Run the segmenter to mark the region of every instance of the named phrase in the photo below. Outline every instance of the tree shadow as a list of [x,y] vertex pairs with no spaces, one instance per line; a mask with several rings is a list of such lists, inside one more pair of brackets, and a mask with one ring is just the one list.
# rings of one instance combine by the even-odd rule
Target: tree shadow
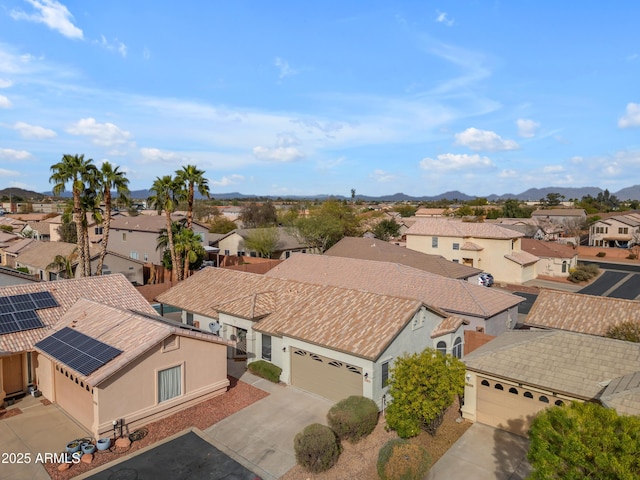
[[526,457],[528,450],[529,442],[527,437],[528,427],[533,416],[529,416],[525,419],[516,419],[508,420],[506,425],[501,423],[493,432],[494,442],[495,475],[496,479],[507,479],[514,480],[527,478],[528,474],[532,471]]

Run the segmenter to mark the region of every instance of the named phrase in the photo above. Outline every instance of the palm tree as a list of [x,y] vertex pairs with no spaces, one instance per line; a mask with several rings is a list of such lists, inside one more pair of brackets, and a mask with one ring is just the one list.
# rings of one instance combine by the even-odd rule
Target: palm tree
[[105,161],[98,172],[98,184],[102,190],[101,194],[105,204],[104,221],[101,244],[101,249],[96,271],[96,275],[101,275],[104,260],[108,245],[111,219],[112,201],[112,189],[115,190],[117,199],[125,204],[129,204],[129,192],[128,185],[129,181],[126,177],[124,172],[120,171],[118,166],[114,166],[108,162]]
[[210,190],[208,185],[208,181],[204,176],[204,171],[199,169],[194,165],[187,165],[176,171],[176,180],[181,183],[186,187],[186,193],[188,205],[187,216],[187,228],[191,229],[193,218],[193,212],[195,188],[197,187],[199,193],[208,198],[210,197]]
[[81,198],[87,187],[90,178],[96,169],[92,159],[84,159],[84,155],[74,155],[64,154],[61,161],[51,166],[51,170],[52,174],[49,180],[50,183],[54,183],[53,193],[57,196],[64,192],[66,184],[70,182],[73,199],[73,220],[76,225],[77,239],[81,266],[82,264],[81,276],[89,276],[91,271],[87,269],[86,252],[84,245],[86,220],[86,216],[83,210],[82,202]]
[[[177,264],[172,263],[171,270],[182,270],[182,279],[186,279],[189,275],[190,269],[190,265],[196,262],[199,258],[203,258],[206,253],[201,243],[202,241],[200,235],[187,228],[184,221],[178,222],[173,221],[172,224],[172,231],[175,247],[177,254]],[[157,250],[166,250],[168,245],[168,235],[166,229],[162,229],[157,239]]]
[[[173,265],[180,265],[174,243],[171,215],[174,212],[179,201],[183,198],[184,190],[180,188],[180,184],[168,174],[164,176],[156,178],[150,190],[154,194],[148,198],[148,202],[152,207],[157,209],[159,215],[165,211],[168,244]],[[182,280],[182,272],[180,268],[174,269],[176,276],[176,280]]]
[[73,276],[73,264],[78,256],[77,254],[78,250],[76,247],[68,256],[60,255],[56,255],[51,263],[46,266],[46,271],[54,271],[61,277],[65,279],[72,278]]

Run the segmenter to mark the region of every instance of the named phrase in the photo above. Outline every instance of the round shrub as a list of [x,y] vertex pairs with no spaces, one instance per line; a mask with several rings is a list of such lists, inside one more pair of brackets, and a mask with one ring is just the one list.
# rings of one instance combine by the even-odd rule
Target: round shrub
[[297,463],[312,473],[318,473],[327,470],[333,466],[337,461],[341,452],[339,441],[335,433],[327,426],[316,423],[307,426],[303,431],[298,433],[294,439],[294,449]]
[[377,470],[379,477],[383,480],[421,480],[425,476],[431,465],[431,458],[427,451],[421,446],[404,439],[396,439],[388,442],[383,446],[379,453],[377,465]]
[[328,424],[341,440],[348,440],[354,443],[370,434],[375,428],[377,424],[379,414],[377,405],[373,400],[360,396],[350,396],[336,404],[330,409],[327,415],[327,420]]

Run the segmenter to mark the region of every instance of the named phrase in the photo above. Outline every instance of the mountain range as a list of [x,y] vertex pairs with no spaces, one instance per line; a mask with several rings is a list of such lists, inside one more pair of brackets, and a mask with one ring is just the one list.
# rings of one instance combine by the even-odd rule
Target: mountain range
[[[492,194],[486,197],[490,201],[496,201],[508,199],[517,199],[523,201],[536,201],[546,197],[550,193],[556,193],[564,196],[566,200],[579,199],[588,195],[595,197],[604,190],[598,187],[582,187],[578,188],[566,187],[547,187],[543,188],[532,188],[520,193]],[[432,196],[413,196],[402,193],[397,193],[390,195],[374,196],[355,194],[358,200],[374,202],[423,202],[443,200],[469,201],[478,197],[456,191],[450,191]],[[214,192],[211,197],[220,200],[274,199],[309,200],[323,200],[328,198],[345,199],[350,199],[350,196],[325,194],[289,196],[285,197],[244,194],[238,192],[222,193]],[[37,201],[52,196],[51,192],[40,193],[16,188],[7,188],[0,190],[0,197],[7,196],[14,196]],[[629,200],[640,200],[640,185],[635,185],[610,193],[622,201]],[[135,190],[131,192],[131,197],[135,199],[147,199],[150,195],[149,190]],[[71,197],[71,192],[65,192],[62,197]]]

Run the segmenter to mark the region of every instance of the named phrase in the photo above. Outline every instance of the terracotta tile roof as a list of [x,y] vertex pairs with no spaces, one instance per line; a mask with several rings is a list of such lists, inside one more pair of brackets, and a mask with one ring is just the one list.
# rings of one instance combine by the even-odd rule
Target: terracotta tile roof
[[[254,325],[254,329],[279,336],[285,335],[365,358],[374,359],[378,357],[423,304],[416,300],[388,296],[350,289],[318,285],[269,277],[262,275],[217,268],[205,268],[156,298],[160,302],[213,318],[218,318],[218,311],[241,315],[250,319],[250,315],[267,316]],[[446,314],[435,312],[446,319]]]
[[156,313],[149,303],[141,296],[124,276],[119,274],[46,282],[42,282],[0,287],[0,296],[5,296],[49,291],[58,303],[59,307],[38,310],[37,314],[46,327],[0,335],[0,349],[14,352],[18,352],[31,350],[34,344],[51,333],[51,329],[64,314],[68,310],[81,298],[88,299],[113,306],[152,314]]
[[587,400],[597,398],[606,384],[616,378],[636,372],[640,364],[640,344],[570,332],[556,331],[518,331],[506,332],[473,352],[463,359],[468,369],[496,376],[537,387]]
[[432,331],[431,338],[436,338],[448,334],[453,333],[459,329],[463,325],[468,325],[469,321],[462,318],[454,316],[450,316],[442,321],[436,328]]
[[523,238],[521,241],[521,249],[525,252],[541,258],[557,258],[570,259],[578,255],[578,250],[568,245],[555,242],[549,242],[527,238]]
[[584,209],[564,209],[558,208],[560,209],[545,209],[547,210],[542,209],[536,210],[532,212],[532,217],[543,216],[586,216],[586,213]]
[[22,250],[27,247],[32,243],[36,241],[36,240],[28,238],[24,239],[13,243],[4,249],[5,252],[11,254],[16,255]]
[[636,372],[614,379],[606,388],[599,399],[607,406],[614,409],[619,413],[631,415],[640,415],[640,370]]
[[489,318],[522,302],[522,298],[509,293],[476,285],[463,280],[451,279],[399,264],[321,255],[301,254],[293,254],[292,256],[265,274],[267,277],[287,279],[323,285],[330,285],[367,291],[387,295],[416,299],[427,305],[440,309],[451,314],[460,314],[483,318]]
[[508,259],[523,266],[534,264],[541,259],[540,258],[527,252],[523,251],[517,251],[512,253],[504,256]]
[[325,256],[344,257],[358,259],[397,263],[435,274],[450,278],[465,279],[480,274],[481,270],[450,261],[439,255],[431,255],[401,247],[380,240],[355,237],[345,237],[324,253]]
[[441,208],[420,208],[416,211],[415,216],[437,216],[435,215],[441,216],[445,214],[448,210],[449,209]]
[[461,246],[461,250],[474,251],[481,251],[485,248],[473,242],[467,241]]
[[461,222],[461,221],[437,218],[425,218],[419,220],[407,230],[406,235],[420,235],[465,238],[510,239],[519,238],[524,236],[523,234],[507,229],[495,224],[485,223]]
[[214,335],[196,330],[151,314],[145,315],[84,299],[80,299],[63,315],[53,330],[49,330],[48,334],[66,327],[72,328],[86,335],[123,351],[117,357],[87,376],[77,373],[79,378],[93,386],[97,385],[136,359],[162,341],[172,335],[176,335],[194,338],[214,343],[226,345],[232,344]]
[[624,321],[631,321],[640,322],[640,301],[587,295],[582,294],[542,289],[524,322],[528,326],[571,331],[593,335],[604,336],[609,328]]
[[65,257],[69,256],[78,246],[75,244],[60,242],[47,242],[35,240],[20,252],[17,257],[17,262],[24,265],[28,265],[41,270],[46,270],[46,267],[53,262],[55,257],[58,255]]

